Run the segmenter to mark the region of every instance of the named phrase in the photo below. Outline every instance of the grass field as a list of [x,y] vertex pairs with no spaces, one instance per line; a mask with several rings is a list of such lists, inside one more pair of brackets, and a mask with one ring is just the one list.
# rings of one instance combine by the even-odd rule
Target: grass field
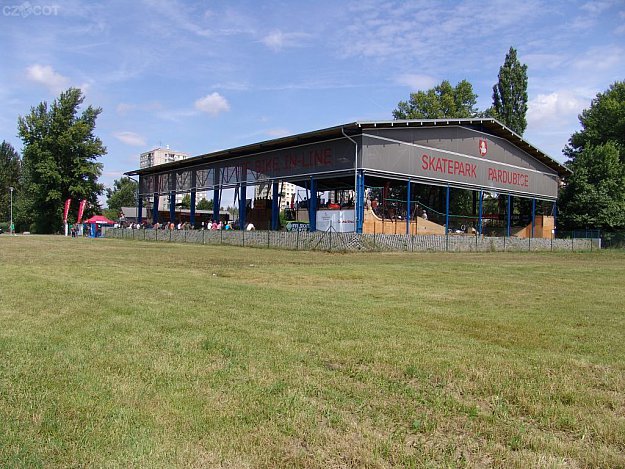
[[52,237],[12,237],[0,236],[0,467],[174,467],[438,467],[442,466],[555,467],[625,467],[625,252],[564,253],[406,254],[337,254]]

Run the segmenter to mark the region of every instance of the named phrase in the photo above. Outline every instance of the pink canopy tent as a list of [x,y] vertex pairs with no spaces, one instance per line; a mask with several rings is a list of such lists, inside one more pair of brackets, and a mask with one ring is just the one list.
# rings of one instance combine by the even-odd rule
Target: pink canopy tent
[[88,219],[83,222],[89,224],[108,225],[113,225],[116,223],[115,222],[101,215],[95,215]]

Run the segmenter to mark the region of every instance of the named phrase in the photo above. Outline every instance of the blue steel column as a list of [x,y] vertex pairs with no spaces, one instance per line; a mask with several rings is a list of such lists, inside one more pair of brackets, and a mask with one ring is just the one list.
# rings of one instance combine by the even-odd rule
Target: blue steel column
[[445,227],[445,234],[447,235],[449,231],[449,216],[450,196],[450,188],[451,187],[447,186],[446,191],[446,213],[445,211],[446,216]]
[[553,209],[554,225],[554,236],[557,228],[557,201],[554,201]]
[[406,220],[406,234],[410,234],[411,209],[411,182],[412,181],[408,180],[407,187],[407,199]]
[[220,217],[220,168],[214,168],[214,178],[213,183],[214,187],[213,194],[213,221],[219,221]]
[[170,191],[169,196],[169,215],[170,223],[176,222],[175,221],[175,200],[176,196],[175,191]]
[[507,200],[507,224],[506,233],[507,237],[510,237],[511,231],[511,216],[512,206],[511,197],[512,196],[508,195]]
[[153,217],[153,222],[154,224],[158,223],[159,219],[159,195],[158,193],[154,193],[153,207],[152,211]]
[[239,224],[241,230],[245,229],[246,221],[246,199],[247,187],[246,182],[247,176],[247,172],[246,168],[242,168],[241,175],[240,189],[239,200]]
[[309,207],[309,231],[313,232],[316,231],[316,224],[317,202],[317,184],[314,178],[311,178],[310,183],[310,195],[308,203]]
[[190,196],[190,223],[193,227],[195,226],[196,204],[196,190],[192,189]]
[[271,230],[277,231],[279,227],[279,184],[276,179],[272,184],[272,207]]
[[195,227],[196,195],[196,171],[192,169],[191,176],[191,184],[190,207],[190,223],[193,229]]
[[535,216],[536,200],[534,197],[532,200],[532,223],[531,238],[534,238],[535,222]]
[[143,220],[142,214],[143,202],[143,198],[138,193],[137,202],[137,222],[138,224],[142,224]]
[[478,220],[478,233],[481,237],[482,233],[482,224],[483,204],[483,191],[480,191],[479,195],[479,199]]
[[355,199],[355,203],[356,233],[362,233],[363,229],[364,219],[364,200],[365,194],[364,185],[364,174],[362,170],[358,170],[357,175],[357,179]]

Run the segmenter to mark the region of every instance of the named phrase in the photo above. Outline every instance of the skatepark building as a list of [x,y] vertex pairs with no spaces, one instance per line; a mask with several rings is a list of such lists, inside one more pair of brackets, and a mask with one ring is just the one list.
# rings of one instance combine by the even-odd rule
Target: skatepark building
[[[308,231],[333,229],[339,231],[404,233],[409,234],[483,233],[485,229],[500,229],[503,236],[548,237],[556,228],[558,190],[569,169],[494,119],[468,119],[366,121],[351,123],[215,152],[130,171],[127,175],[139,177],[138,214],[146,200],[150,200],[151,222],[158,222],[161,195],[173,200],[181,194],[191,194],[190,222],[195,223],[194,210],[197,194],[204,191],[212,195],[217,219],[224,190],[233,191],[239,208],[238,223],[242,227],[251,220],[260,228],[279,230],[281,207],[297,217],[303,212]],[[286,183],[300,187],[305,195],[301,200],[286,201],[283,188]],[[257,186],[270,187],[263,200],[258,198]],[[170,221],[175,221],[174,204],[170,204]],[[463,213],[454,213],[454,206],[464,206]]]

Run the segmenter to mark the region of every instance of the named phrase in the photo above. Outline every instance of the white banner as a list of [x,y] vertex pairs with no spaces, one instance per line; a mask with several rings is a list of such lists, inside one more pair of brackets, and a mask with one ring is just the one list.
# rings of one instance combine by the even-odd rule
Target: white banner
[[355,232],[355,210],[318,210],[316,218],[316,229],[319,231],[327,231],[332,227],[332,231],[341,232]]

